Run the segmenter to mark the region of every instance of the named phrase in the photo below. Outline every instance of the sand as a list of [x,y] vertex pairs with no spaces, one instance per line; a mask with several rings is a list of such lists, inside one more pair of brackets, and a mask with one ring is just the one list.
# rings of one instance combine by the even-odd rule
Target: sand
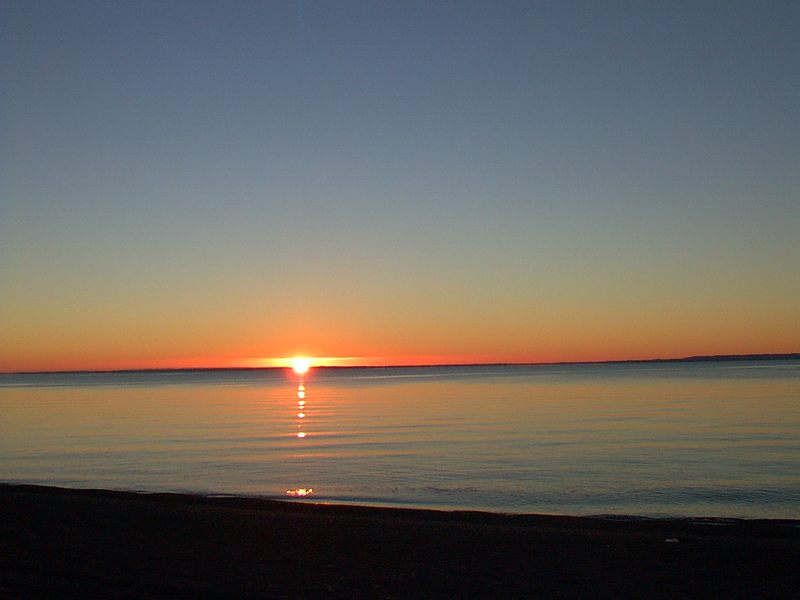
[[174,494],[143,494],[0,484],[0,597],[210,598],[215,597],[340,598],[463,598],[467,597],[646,598],[800,598],[800,521],[619,520],[567,517],[353,507],[239,498],[213,498]]

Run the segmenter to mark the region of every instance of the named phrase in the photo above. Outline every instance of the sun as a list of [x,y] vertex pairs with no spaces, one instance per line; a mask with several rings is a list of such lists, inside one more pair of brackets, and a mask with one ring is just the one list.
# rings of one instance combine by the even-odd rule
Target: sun
[[292,364],[292,368],[296,374],[301,375],[306,374],[311,366],[311,359],[307,357],[294,357],[291,362]]

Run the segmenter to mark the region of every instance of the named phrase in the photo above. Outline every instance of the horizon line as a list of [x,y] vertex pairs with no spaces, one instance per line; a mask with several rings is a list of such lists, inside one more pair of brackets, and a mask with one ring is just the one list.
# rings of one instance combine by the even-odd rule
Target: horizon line
[[[418,364],[354,365],[322,365],[312,366],[312,369],[364,369],[442,367],[501,366],[535,366],[625,364],[646,363],[679,362],[722,361],[724,360],[793,359],[800,358],[800,352],[786,353],[717,354],[711,355],[693,355],[681,357],[662,357],[639,359],[593,360],[575,361],[523,362],[486,362]],[[242,366],[238,367],[173,367],[151,368],[103,369],[54,370],[30,371],[16,371],[0,372],[0,375],[12,375],[77,374],[171,372],[230,371],[259,371],[292,369],[290,366]]]

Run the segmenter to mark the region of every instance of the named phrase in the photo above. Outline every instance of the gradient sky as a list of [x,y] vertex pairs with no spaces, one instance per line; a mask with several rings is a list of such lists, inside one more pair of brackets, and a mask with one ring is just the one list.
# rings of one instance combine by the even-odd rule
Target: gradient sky
[[254,364],[299,353],[373,363],[591,360],[800,350],[800,4],[793,2],[134,2],[3,2],[0,6],[0,371]]

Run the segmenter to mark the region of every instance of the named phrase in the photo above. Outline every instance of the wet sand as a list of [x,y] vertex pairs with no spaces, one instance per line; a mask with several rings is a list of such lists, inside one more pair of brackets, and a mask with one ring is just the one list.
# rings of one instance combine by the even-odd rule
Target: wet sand
[[214,598],[219,597],[336,598],[455,598],[459,597],[656,598],[796,598],[800,596],[800,521],[627,520],[337,506],[240,498],[213,498],[174,494],[143,494],[0,484],[0,597]]

